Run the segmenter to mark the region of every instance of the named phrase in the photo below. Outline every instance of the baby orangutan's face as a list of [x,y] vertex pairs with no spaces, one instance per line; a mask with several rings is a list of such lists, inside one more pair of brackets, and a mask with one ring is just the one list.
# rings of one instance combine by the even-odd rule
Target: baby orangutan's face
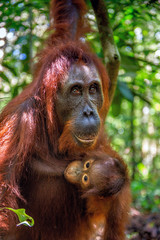
[[68,165],[64,173],[65,178],[70,182],[79,186],[83,189],[87,189],[91,187],[92,178],[92,174],[93,168],[92,170],[92,165],[94,161],[93,159],[90,159],[83,162],[81,161],[74,161]]

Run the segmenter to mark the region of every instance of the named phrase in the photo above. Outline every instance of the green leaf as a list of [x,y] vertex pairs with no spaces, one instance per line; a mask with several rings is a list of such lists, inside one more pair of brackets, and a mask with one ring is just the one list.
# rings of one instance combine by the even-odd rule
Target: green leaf
[[23,225],[31,227],[34,225],[34,219],[25,213],[25,209],[15,209],[6,207],[5,209],[11,210],[12,211],[17,215],[20,222],[17,226]]
[[128,100],[132,102],[133,102],[134,98],[134,96],[130,89],[128,87],[126,83],[124,82],[122,82],[118,81],[118,87],[122,95]]
[[142,163],[139,163],[137,166],[137,167],[139,171],[142,175],[144,177],[148,177],[148,170],[146,166]]
[[2,72],[0,72],[0,77],[8,83],[10,83],[10,82],[7,76]]
[[125,69],[128,73],[128,71],[132,72],[130,71],[134,72],[138,71],[140,68],[138,64],[136,59],[133,57],[128,56],[123,53],[125,52],[120,51],[122,63],[121,61],[121,67]]
[[114,117],[118,116],[120,114],[121,110],[122,97],[120,93],[119,94],[119,89],[117,89],[112,103],[111,108],[112,113]]
[[13,75],[18,76],[16,69],[15,69],[6,63],[3,62],[2,65],[4,67],[11,71]]

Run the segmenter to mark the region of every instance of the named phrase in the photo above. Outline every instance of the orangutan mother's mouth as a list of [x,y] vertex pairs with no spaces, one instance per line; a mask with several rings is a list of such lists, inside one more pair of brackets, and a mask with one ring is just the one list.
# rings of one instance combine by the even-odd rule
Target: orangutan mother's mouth
[[90,145],[94,143],[95,139],[95,137],[90,138],[86,138],[82,137],[84,138],[74,135],[75,138],[81,143],[86,145]]

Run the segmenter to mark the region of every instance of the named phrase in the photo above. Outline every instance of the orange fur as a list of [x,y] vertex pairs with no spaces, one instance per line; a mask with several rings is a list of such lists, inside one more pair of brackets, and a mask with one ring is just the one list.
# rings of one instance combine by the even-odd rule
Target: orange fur
[[[87,43],[81,39],[89,28],[84,16],[86,10],[86,6],[84,0],[53,0],[51,6],[51,14],[52,18],[51,27],[55,30],[49,37],[43,50],[38,56],[38,63],[36,64],[33,82],[18,96],[11,101],[3,110],[0,117],[0,208],[6,207],[17,208],[25,208],[30,215],[35,219],[35,225],[32,229],[25,226],[16,227],[17,219],[13,213],[4,209],[0,211],[0,238],[4,239],[25,240],[65,240],[89,240],[94,231],[92,226],[99,221],[103,222],[104,214],[106,223],[105,232],[105,240],[124,240],[124,227],[126,223],[128,208],[130,202],[129,183],[111,202],[109,199],[89,198],[87,203],[75,186],[73,186],[64,179],[62,170],[65,165],[66,161],[70,162],[93,151],[102,151],[111,156],[116,156],[123,164],[123,160],[112,149],[104,132],[104,124],[109,106],[109,78],[104,66],[94,53],[93,54]],[[72,64],[81,64],[89,66],[95,66],[99,74],[102,84],[104,99],[103,105],[99,113],[101,120],[101,127],[97,138],[92,147],[86,148],[81,148],[76,145],[71,134],[72,128],[72,121],[67,123],[63,131],[60,128],[55,109],[55,100],[57,96],[57,90],[64,80]],[[44,175],[40,172],[33,170],[31,166],[34,159],[45,164],[50,163],[54,168],[55,175]]]

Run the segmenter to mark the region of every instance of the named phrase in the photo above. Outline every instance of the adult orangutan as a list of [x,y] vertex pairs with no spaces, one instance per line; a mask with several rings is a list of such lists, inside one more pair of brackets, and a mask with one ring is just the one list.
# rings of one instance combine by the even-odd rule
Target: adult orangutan
[[[98,58],[92,53],[87,45],[82,39],[86,26],[84,19],[86,8],[84,0],[54,0],[51,5],[54,32],[49,36],[46,46],[39,56],[39,60],[36,68],[33,82],[18,96],[6,106],[0,116],[0,207],[25,208],[27,213],[35,219],[35,224],[31,229],[24,226],[16,226],[17,220],[14,214],[4,209],[0,211],[0,239],[15,240],[87,240],[92,239],[95,232],[94,226],[103,223],[104,233],[101,239],[110,240],[125,240],[124,232],[127,219],[130,200],[130,194],[127,170],[121,171],[125,165],[118,155],[110,146],[104,132],[104,122],[109,106],[108,92],[109,88],[109,80],[105,68]],[[119,161],[117,165],[113,164],[113,169],[109,164],[109,170],[115,172],[115,177],[120,176],[124,181],[115,193],[116,185],[112,185],[110,191],[104,183],[102,187],[100,194],[98,184],[95,192],[83,196],[78,186],[65,178],[63,173],[69,164],[76,160],[83,161],[88,155],[95,159],[95,152],[108,156]],[[100,169],[103,168],[104,158],[100,158],[99,163]],[[104,182],[102,175],[97,169],[96,174]],[[106,171],[106,177],[110,178],[109,171]]]

